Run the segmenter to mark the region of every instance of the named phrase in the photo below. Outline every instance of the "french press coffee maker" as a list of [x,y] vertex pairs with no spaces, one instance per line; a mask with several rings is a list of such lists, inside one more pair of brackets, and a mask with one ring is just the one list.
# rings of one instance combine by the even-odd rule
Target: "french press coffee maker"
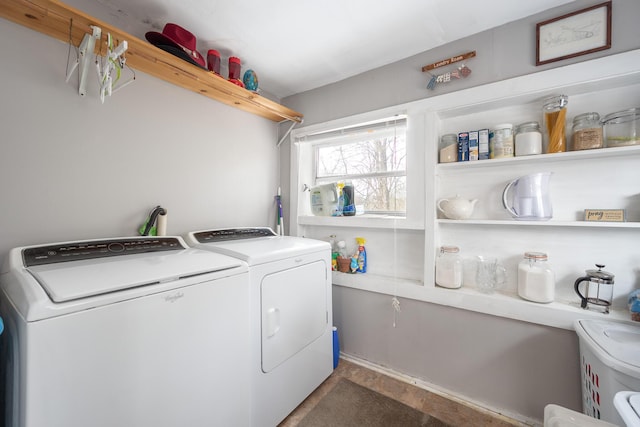
[[[613,296],[614,275],[602,270],[606,265],[596,264],[597,270],[586,270],[587,276],[578,278],[575,283],[574,287],[575,291],[581,299],[581,308],[588,309],[592,308],[606,314],[609,314],[609,308],[612,304]],[[584,289],[584,293],[581,293],[579,287],[582,282],[586,282]]]

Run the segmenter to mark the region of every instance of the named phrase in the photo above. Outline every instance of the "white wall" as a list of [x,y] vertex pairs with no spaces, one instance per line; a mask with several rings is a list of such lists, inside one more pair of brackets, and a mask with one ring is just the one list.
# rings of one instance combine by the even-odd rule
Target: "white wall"
[[181,234],[194,229],[251,225],[273,226],[275,219],[274,201],[279,173],[276,124],[139,72],[135,81],[100,104],[95,81],[91,81],[89,94],[84,98],[78,96],[76,75],[65,84],[65,70],[68,48],[66,44],[2,19],[0,23],[0,51],[3,57],[0,69],[0,223],[0,258],[12,247],[66,240],[134,235],[152,208],[159,204],[168,209],[168,234]]

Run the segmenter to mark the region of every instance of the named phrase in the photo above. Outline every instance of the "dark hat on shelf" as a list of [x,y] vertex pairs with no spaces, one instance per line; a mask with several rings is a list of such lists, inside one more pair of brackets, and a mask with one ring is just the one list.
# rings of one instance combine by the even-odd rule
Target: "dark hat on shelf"
[[193,64],[206,69],[206,63],[204,58],[196,49],[196,37],[190,32],[177,24],[171,23],[167,23],[164,27],[162,33],[152,31],[145,34],[146,39],[155,46]]

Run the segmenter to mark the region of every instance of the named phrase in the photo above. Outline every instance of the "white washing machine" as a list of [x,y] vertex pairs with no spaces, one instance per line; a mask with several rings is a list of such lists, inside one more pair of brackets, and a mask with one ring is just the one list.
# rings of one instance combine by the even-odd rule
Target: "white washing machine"
[[251,286],[252,336],[252,425],[256,427],[274,427],[283,419],[332,373],[333,367],[333,354],[330,246],[328,242],[305,238],[276,235],[270,228],[238,228],[190,232],[186,238],[189,245],[218,252],[238,258],[248,263]]
[[6,328],[2,336],[3,368],[6,385],[5,425],[14,427],[213,426],[249,426],[249,386],[249,283],[246,263],[234,258],[187,247],[181,237],[135,237],[60,243],[12,249],[8,255],[0,279],[0,309]]

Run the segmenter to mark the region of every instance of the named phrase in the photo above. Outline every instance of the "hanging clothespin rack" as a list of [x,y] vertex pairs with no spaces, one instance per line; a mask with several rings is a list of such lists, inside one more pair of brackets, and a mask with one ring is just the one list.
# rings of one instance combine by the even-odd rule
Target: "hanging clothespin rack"
[[[68,82],[76,69],[78,69],[78,92],[80,96],[85,96],[87,92],[87,84],[89,76],[89,68],[95,65],[98,78],[100,99],[103,104],[106,97],[135,80],[135,71],[130,69],[133,73],[133,77],[116,88],[116,84],[120,79],[122,71],[126,63],[126,59],[124,55],[128,48],[127,40],[116,44],[110,33],[107,33],[106,41],[107,53],[104,58],[95,54],[96,42],[102,42],[102,31],[100,27],[90,25],[92,32],[85,34],[80,44],[76,49],[73,45],[71,35],[73,26],[73,22],[71,19],[69,29],[69,49],[74,48],[76,52],[76,60],[70,68],[67,62],[67,67],[66,82]],[[102,52],[102,45],[98,51]]]
[[[430,79],[427,85],[427,89],[434,90],[437,84],[448,83],[454,80],[468,77],[471,73],[471,69],[462,62],[467,60],[476,56],[476,51],[472,51],[459,55],[450,57],[422,67],[422,71],[426,72],[430,75]],[[448,66],[455,63],[461,63],[454,70],[439,74],[432,74],[430,71],[443,67]]]

